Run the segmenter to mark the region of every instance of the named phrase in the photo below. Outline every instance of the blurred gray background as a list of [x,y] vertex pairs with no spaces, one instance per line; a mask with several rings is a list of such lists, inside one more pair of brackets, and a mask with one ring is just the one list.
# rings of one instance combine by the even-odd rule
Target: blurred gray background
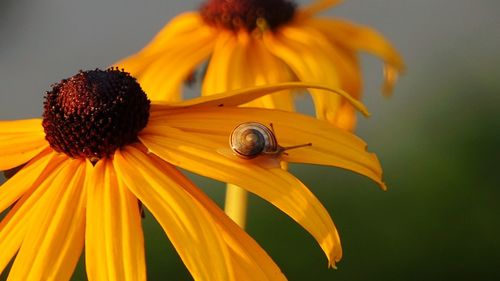
[[[387,99],[380,96],[381,64],[375,59],[364,54],[365,100],[373,115],[370,119],[360,119],[357,133],[369,143],[369,149],[377,153],[382,162],[389,191],[383,192],[366,179],[334,168],[294,165],[290,169],[311,188],[329,210],[340,231],[345,255],[337,270],[328,270],[326,258],[310,236],[290,219],[259,198],[252,197],[248,231],[272,256],[291,280],[500,280],[500,151],[500,0],[443,0],[437,1],[351,0],[323,14],[347,19],[376,28],[392,41],[405,58],[408,70],[397,86],[393,98]],[[74,74],[80,69],[103,68],[143,47],[162,26],[180,12],[197,9],[201,1],[61,0],[0,0],[0,120],[40,117],[43,95],[51,84]],[[190,280],[189,275],[151,215],[145,218],[149,280]],[[224,185],[192,176],[216,201],[222,202]],[[73,280],[85,280],[84,271],[81,263]],[[302,108],[311,113],[310,102],[304,98]]]

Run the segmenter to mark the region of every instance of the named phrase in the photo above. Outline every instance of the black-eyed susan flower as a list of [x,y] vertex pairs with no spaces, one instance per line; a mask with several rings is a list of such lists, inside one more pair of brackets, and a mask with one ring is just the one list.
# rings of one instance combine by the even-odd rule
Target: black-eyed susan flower
[[[403,68],[403,63],[395,48],[376,31],[369,27],[357,25],[344,20],[315,16],[320,12],[340,2],[339,0],[318,0],[307,6],[298,8],[294,1],[284,0],[207,0],[201,6],[198,12],[189,12],[180,15],[167,24],[145,48],[136,54],[117,63],[118,67],[123,67],[137,77],[147,92],[155,93],[152,99],[175,101],[181,99],[181,86],[197,67],[207,61],[207,65],[203,75],[202,94],[207,95],[250,86],[281,82],[296,81],[316,82],[343,90],[360,100],[362,81],[358,55],[362,51],[367,52],[379,57],[384,61],[385,93],[390,93],[399,73]],[[315,105],[317,118],[328,120],[340,127],[351,130],[355,124],[355,110],[346,100],[318,89],[310,90]],[[294,111],[293,99],[289,91],[283,91],[279,94],[264,97],[252,102],[249,106],[283,109],[289,111]],[[169,69],[176,69],[173,76]]]
[[145,206],[160,224],[195,280],[282,280],[286,279],[271,258],[241,229],[179,171],[178,167],[218,180],[236,184],[272,203],[295,220],[316,239],[332,266],[341,256],[339,237],[330,216],[315,196],[296,178],[286,171],[259,159],[249,160],[220,152],[229,147],[228,139],[235,126],[248,121],[272,124],[281,146],[291,146],[300,143],[312,143],[306,147],[272,155],[286,161],[336,166],[365,175],[383,187],[379,162],[374,154],[366,152],[365,143],[352,134],[310,117],[276,110],[237,107],[271,92],[297,87],[323,87],[299,83],[259,87],[177,103],[151,103],[137,82],[127,73],[114,69],[81,72],[55,85],[45,96],[43,119],[0,121],[0,171],[22,166],[17,173],[0,186],[0,212],[7,212],[0,224],[0,273],[13,260],[8,280],[68,280],[84,248],[87,273],[90,280],[146,280],[144,240],[141,224],[139,203]]

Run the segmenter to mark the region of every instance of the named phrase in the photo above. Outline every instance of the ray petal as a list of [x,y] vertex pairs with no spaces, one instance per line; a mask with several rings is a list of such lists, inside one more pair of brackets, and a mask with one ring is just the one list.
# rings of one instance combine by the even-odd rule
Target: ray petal
[[182,83],[196,67],[200,63],[208,58],[213,49],[214,42],[214,34],[212,29],[207,26],[200,25],[201,19],[196,19],[193,14],[186,14],[168,25],[154,38],[150,44],[137,54],[115,63],[116,66],[123,68],[137,78],[150,99],[154,100],[171,101],[176,101],[180,100]]
[[234,90],[219,94],[201,97],[188,100],[182,102],[165,104],[167,103],[158,103],[152,104],[152,111],[159,115],[163,111],[169,112],[176,108],[188,107],[194,109],[206,107],[215,107],[236,106],[244,104],[262,96],[285,90],[296,89],[303,89],[307,88],[316,89],[320,89],[329,92],[330,95],[339,95],[347,99],[351,104],[365,115],[369,115],[369,113],[365,106],[359,101],[353,98],[347,93],[340,89],[330,87],[316,83],[296,82],[289,82],[270,85],[249,87],[242,89]]
[[263,198],[273,204],[294,219],[315,237],[327,256],[331,265],[341,258],[341,248],[336,229],[328,213],[314,195],[297,179],[287,172],[279,168],[267,169],[247,161],[240,161],[218,153],[217,148],[227,146],[227,138],[223,143],[206,139],[200,140],[196,134],[188,133],[172,127],[162,126],[158,128],[151,128],[139,137],[150,151],[166,161],[185,169],[220,181],[235,184]]
[[27,193],[20,198],[18,202],[10,209],[8,214],[3,218],[0,224],[0,246],[2,250],[0,253],[0,274],[1,274],[9,262],[15,255],[20,247],[26,233],[28,226],[27,222],[30,214],[25,207],[23,211],[19,211],[20,207],[23,206],[26,200],[32,193]]
[[24,119],[26,120],[4,121],[0,121],[0,138],[6,135],[24,134],[37,132],[39,133],[43,133],[43,128],[41,124],[42,120],[40,119]]
[[[292,26],[281,29],[279,34],[266,34],[263,41],[265,42],[268,49],[276,56],[283,60],[293,71],[300,81],[321,83],[332,88],[345,88],[342,81],[341,68],[335,58],[336,53],[334,48],[330,45],[328,41],[322,34],[311,28],[297,27]],[[326,91],[317,89],[311,89],[310,92],[314,101],[317,118],[334,121],[337,112],[344,101],[342,98],[336,95],[332,95]],[[351,93],[349,93],[349,98],[353,98]]]
[[[161,53],[165,50],[165,46],[171,43],[172,40],[176,40],[182,36],[191,36],[193,32],[197,30],[202,26],[204,22],[199,13],[193,12],[187,12],[177,16],[164,26],[155,36],[139,53],[142,56],[147,56],[155,54]],[[129,60],[126,57],[122,62]]]
[[37,202],[29,221],[25,222],[30,226],[13,265],[8,280],[69,280],[83,249],[84,239],[85,211],[85,199],[84,184],[86,169],[86,163],[82,160],[67,160],[64,168],[56,176],[41,198]]
[[89,280],[146,280],[144,241],[137,198],[135,198],[116,176],[111,160],[100,160],[91,173],[87,186],[88,195],[86,233],[86,247],[85,254]]
[[0,252],[0,273],[4,269],[8,262],[13,257],[20,247],[28,229],[31,216],[36,216],[38,215],[35,208],[39,201],[44,195],[46,191],[51,185],[54,179],[63,169],[65,161],[60,161],[59,164],[51,169],[49,173],[43,177],[37,185],[33,185],[30,189],[26,190],[22,196],[14,205],[0,224],[0,249],[3,249]]
[[[217,37],[214,46],[203,80],[201,92],[202,96],[206,96],[224,92],[228,90],[228,86],[232,80],[238,81],[243,73],[238,73],[234,70],[230,68],[231,62],[235,60],[236,55],[238,51],[238,42],[233,33],[228,31],[221,31]],[[231,65],[239,65],[234,63]]]
[[235,272],[235,276],[240,280],[267,280],[271,281],[286,280],[285,276],[281,272],[279,268],[267,254],[249,235],[236,224],[207,196],[199,189],[185,176],[170,164],[161,160],[159,161],[154,160],[157,165],[179,184],[178,188],[183,188],[197,200],[201,203],[206,210],[211,214],[222,233],[224,240],[229,248]]
[[7,207],[11,205],[30,189],[39,185],[54,171],[61,162],[67,159],[65,155],[54,152],[50,150],[47,150],[34,158],[21,169],[12,177],[0,186],[0,212],[4,211]]
[[[247,87],[274,84],[281,82],[288,82],[294,80],[290,71],[280,60],[270,54],[263,45],[260,39],[256,39],[245,32],[239,32],[236,37],[233,33],[223,32],[220,36],[212,55],[204,81],[202,93],[205,95],[220,93],[230,90],[239,89]],[[293,102],[289,90],[267,96],[265,96],[253,101],[253,105],[286,110],[293,111]]]
[[[315,28],[300,26],[299,31],[306,30],[306,37],[313,34],[314,40],[308,39],[304,40],[306,44],[315,44],[319,46],[306,47],[306,49],[311,48],[314,50],[324,50],[324,53],[327,54],[336,70],[329,73],[332,75],[337,75],[340,88],[344,90],[356,99],[360,100],[362,83],[361,71],[359,63],[358,54],[340,45],[329,37],[322,34],[318,34]],[[356,119],[356,111],[348,101],[342,99],[336,110],[320,109],[322,113],[326,111],[326,119],[331,123],[344,129],[352,131],[355,125]],[[288,33],[289,40],[296,40],[299,36],[294,35],[294,28],[288,28],[284,34]],[[335,98],[325,92],[323,99],[325,99],[325,103],[330,99]],[[316,97],[316,100],[321,99],[321,97]],[[331,103],[336,105],[336,102]]]
[[130,146],[116,153],[114,162],[118,177],[123,180],[132,193],[151,211],[162,227],[195,280],[234,280],[233,271],[229,257],[228,250],[215,223],[209,213],[185,190],[178,188],[178,184],[156,165],[147,155],[135,148]]
[[32,119],[28,120],[8,121],[0,121],[0,171],[14,168],[27,162],[49,146],[46,140],[42,125],[40,119]]
[[[248,62],[246,65],[249,71],[253,71],[252,78],[247,86],[262,85],[266,85],[293,81],[297,79],[288,67],[282,61],[271,54],[260,40],[253,39],[247,49]],[[294,89],[274,93],[273,95],[266,95],[243,106],[256,107],[272,108],[290,111],[294,111],[294,105],[292,93],[294,92]]]
[[206,139],[215,141],[210,149],[216,150],[222,148],[228,148],[228,141],[231,131],[238,125],[245,122],[259,122],[268,126],[272,123],[280,145],[285,147],[303,144],[312,143],[313,146],[287,151],[287,155],[283,155],[283,160],[289,162],[306,163],[333,166],[349,170],[367,177],[379,184],[385,190],[385,185],[382,180],[382,168],[375,154],[366,151],[366,143],[351,133],[338,128],[330,124],[305,115],[273,110],[253,108],[242,108],[227,107],[223,108],[212,108],[193,110],[173,111],[170,115],[159,118],[152,118],[149,125],[141,133],[140,138],[152,141],[160,138],[154,136],[161,136],[161,138],[173,138],[178,132],[167,134],[163,131],[172,128],[180,129],[182,133],[190,133],[193,140],[189,143],[201,144]]
[[384,73],[385,80],[384,89],[384,93],[389,94],[397,79],[398,74],[404,71],[405,67],[402,59],[398,52],[387,39],[376,30],[367,26],[357,25],[344,20],[330,19],[312,19],[306,24],[320,31],[332,40],[336,41],[341,46],[343,46],[353,51],[364,51],[372,54],[380,58],[385,62]]

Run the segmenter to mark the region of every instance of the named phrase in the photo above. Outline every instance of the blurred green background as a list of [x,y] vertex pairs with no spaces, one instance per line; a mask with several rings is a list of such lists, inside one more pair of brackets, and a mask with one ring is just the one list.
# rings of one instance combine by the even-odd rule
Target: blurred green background
[[[473,0],[411,1],[383,0],[371,1],[351,0],[323,14],[347,19],[375,27],[388,37],[401,52],[406,60],[408,71],[397,86],[393,97],[389,99],[380,96],[381,69],[378,61],[371,57],[363,55],[365,82],[365,101],[374,116],[368,119],[360,119],[357,132],[379,156],[389,188],[387,192],[380,191],[375,184],[357,175],[333,168],[292,164],[291,170],[319,197],[331,214],[341,234],[344,256],[337,270],[327,269],[327,260],[313,239],[293,221],[266,202],[254,196],[250,202],[248,231],[271,255],[291,280],[500,280],[500,113],[500,2],[493,0]],[[43,94],[51,84],[74,74],[80,69],[102,68],[139,49],[169,20],[182,11],[196,9],[199,1],[63,0],[1,0],[0,5],[0,119],[14,119],[40,116]],[[152,216],[148,213],[144,221],[147,250],[149,280],[190,280],[189,274]],[[193,179],[218,202],[222,203],[224,185],[192,175]],[[80,266],[73,280],[84,280],[84,267]],[[310,101],[304,98],[300,107],[311,113]]]

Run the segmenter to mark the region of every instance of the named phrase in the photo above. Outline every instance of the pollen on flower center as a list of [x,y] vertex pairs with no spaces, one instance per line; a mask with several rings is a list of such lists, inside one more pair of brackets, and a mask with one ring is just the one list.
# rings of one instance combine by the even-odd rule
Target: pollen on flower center
[[294,2],[285,0],[209,0],[201,6],[200,12],[205,22],[215,26],[219,26],[236,31],[243,29],[250,31],[254,30],[258,26],[260,21],[264,20],[266,24],[269,28],[274,29],[285,23],[290,21],[293,17],[295,12],[296,6]]
[[73,77],[61,81],[53,86],[52,90],[46,93],[44,104],[43,125],[46,135],[46,139],[54,150],[64,153],[74,158],[88,158],[94,162],[104,157],[110,157],[117,148],[136,142],[138,134],[146,125],[149,117],[150,101],[135,79],[125,72],[115,69],[97,70],[81,71]]

